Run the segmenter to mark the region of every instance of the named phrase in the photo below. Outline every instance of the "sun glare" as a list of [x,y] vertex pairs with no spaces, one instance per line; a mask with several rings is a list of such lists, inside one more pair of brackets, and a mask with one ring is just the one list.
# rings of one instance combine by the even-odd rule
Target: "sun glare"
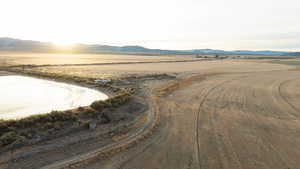
[[66,49],[70,49],[74,44],[74,43],[62,41],[58,41],[53,43],[60,48]]

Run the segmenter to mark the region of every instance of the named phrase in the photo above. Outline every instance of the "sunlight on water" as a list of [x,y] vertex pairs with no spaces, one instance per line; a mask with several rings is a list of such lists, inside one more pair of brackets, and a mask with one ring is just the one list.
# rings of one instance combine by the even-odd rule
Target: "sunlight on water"
[[65,110],[75,108],[81,106],[85,106],[90,105],[93,101],[98,100],[104,100],[108,98],[108,96],[98,91],[91,89],[68,84],[45,80],[38,79],[29,77],[19,76],[0,76],[0,119],[14,119],[21,118],[36,114],[52,112],[50,111],[55,110]]

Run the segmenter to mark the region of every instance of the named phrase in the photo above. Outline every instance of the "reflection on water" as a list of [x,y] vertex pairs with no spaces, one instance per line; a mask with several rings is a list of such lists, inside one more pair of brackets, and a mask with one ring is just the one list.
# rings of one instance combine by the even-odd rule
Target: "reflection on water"
[[19,76],[0,76],[0,119],[12,119],[21,118],[35,114],[46,113],[50,112],[53,110],[65,110],[81,106],[85,106],[90,105],[93,101],[98,100],[104,100],[108,98],[108,96],[98,91],[87,88],[67,84],[33,78],[29,77]]

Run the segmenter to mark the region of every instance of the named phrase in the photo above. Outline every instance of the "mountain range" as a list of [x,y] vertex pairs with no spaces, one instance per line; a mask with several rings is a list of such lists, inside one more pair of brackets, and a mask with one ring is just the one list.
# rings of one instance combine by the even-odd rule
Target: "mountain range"
[[211,49],[203,49],[181,50],[171,50],[155,49],[151,49],[140,46],[115,46],[92,44],[94,45],[80,44],[75,44],[68,48],[63,48],[53,43],[49,42],[42,42],[38,41],[24,40],[9,38],[0,38],[0,51],[23,52],[32,52],[55,53],[61,52],[72,53],[132,53],[155,54],[205,54],[240,55],[272,55],[295,56],[300,56],[300,52],[275,51],[271,51],[267,50],[263,51],[238,50],[234,51],[217,50]]

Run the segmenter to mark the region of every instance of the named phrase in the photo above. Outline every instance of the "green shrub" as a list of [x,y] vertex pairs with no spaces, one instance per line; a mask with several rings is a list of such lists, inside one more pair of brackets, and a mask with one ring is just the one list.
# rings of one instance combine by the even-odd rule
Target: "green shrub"
[[24,140],[22,139],[26,139],[24,137],[19,135],[15,132],[13,131],[9,131],[11,132],[4,133],[0,138],[0,144],[3,146],[11,144],[14,142]]
[[91,106],[93,109],[97,110],[101,110],[105,108],[106,107],[106,103],[103,101],[96,101],[92,103]]
[[0,133],[4,133],[10,131],[9,124],[8,123],[3,121],[4,122],[0,122]]
[[101,116],[101,123],[105,123],[104,124],[108,123],[112,121],[112,118],[111,120],[108,114],[109,113],[111,112],[109,111],[103,111],[102,115]]
[[93,109],[87,109],[83,111],[82,114],[87,115],[91,117],[96,117],[100,114],[102,114],[100,112]]
[[102,110],[106,108],[115,108],[128,102],[129,100],[130,102],[131,96],[129,94],[125,93],[121,94],[120,94],[108,99],[104,101],[96,101],[91,104],[91,107],[96,110]]

